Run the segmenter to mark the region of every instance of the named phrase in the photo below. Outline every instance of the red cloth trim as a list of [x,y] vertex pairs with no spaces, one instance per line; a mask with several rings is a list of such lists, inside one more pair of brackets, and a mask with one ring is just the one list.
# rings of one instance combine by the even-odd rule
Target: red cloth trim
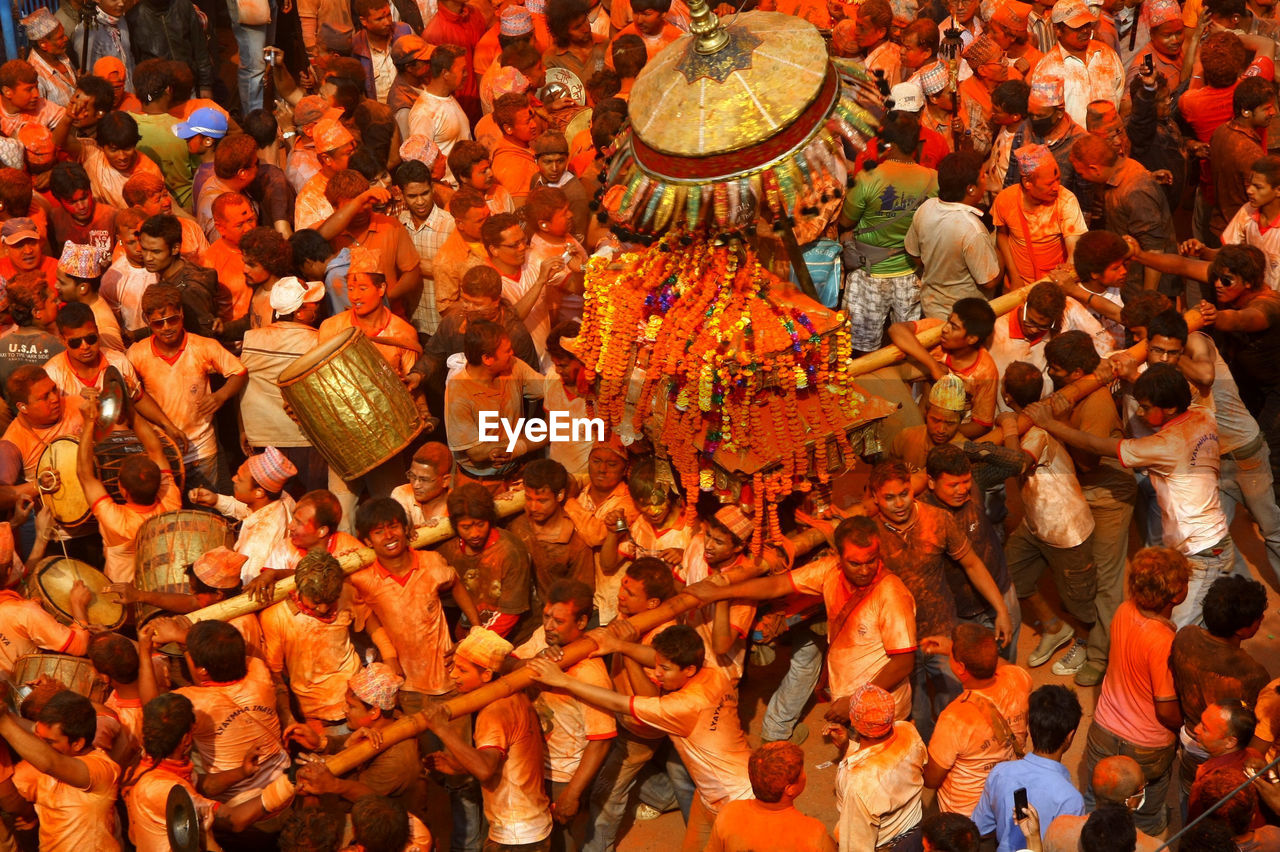
[[188,342],[188,334],[184,331],[182,342],[172,359],[160,353],[156,345],[156,339],[153,335],[150,339],[152,351],[154,355],[164,361],[172,367],[185,351],[186,346]]
[[66,653],[71,646],[76,637],[76,631],[82,629],[77,626],[72,626],[70,629],[71,631],[68,636],[62,647],[58,649],[58,653]]
[[602,741],[616,738],[617,734],[616,731],[608,734],[589,735],[585,738],[589,741]]
[[635,712],[634,704],[636,697],[635,695],[632,695],[629,700],[628,712],[630,716],[637,719],[637,721],[640,721],[638,717]]
[[917,650],[918,646],[913,646],[903,649],[896,649],[892,650],[886,649],[886,655],[892,656],[910,653],[913,653]]

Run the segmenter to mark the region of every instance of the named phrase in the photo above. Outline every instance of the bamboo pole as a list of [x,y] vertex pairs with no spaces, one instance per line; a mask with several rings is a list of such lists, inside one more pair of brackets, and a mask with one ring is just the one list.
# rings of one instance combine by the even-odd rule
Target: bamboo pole
[[[1093,374],[1082,377],[1052,394],[1068,401],[1070,409],[1104,384]],[[1148,342],[1144,340],[1123,351],[1109,355],[1108,359],[1122,356],[1140,364],[1146,361]],[[1204,324],[1202,316],[1197,309],[1190,309],[1183,314],[1190,333],[1202,328]],[[1023,434],[1034,425],[1028,416],[1020,412],[1017,423],[1018,434]],[[1003,432],[998,428],[991,431],[978,440],[988,442],[1003,443]]]
[[[185,616],[192,623],[209,620],[228,620],[263,609],[283,599],[296,588],[295,579],[291,576],[281,580],[275,584],[271,601],[260,601],[247,594],[242,594],[194,611]],[[415,529],[411,537],[410,546],[417,549],[422,549],[449,539],[455,534],[448,518],[439,518]],[[361,548],[345,552],[336,557],[345,574],[351,574],[370,566],[375,560],[374,550],[367,548]],[[498,517],[503,518],[519,513],[524,509],[525,494],[521,489],[500,494],[494,499]]]
[[[421,712],[400,718],[382,730],[382,748],[375,748],[366,740],[326,758],[325,765],[332,774],[339,775],[349,772],[392,745],[426,731],[426,716]],[[463,716],[526,688],[534,682],[530,670],[521,668],[471,692],[459,695],[444,702],[443,706],[451,718]],[[690,594],[682,592],[656,608],[630,617],[629,622],[641,635],[658,626],[702,605],[700,601]],[[558,663],[561,669],[567,669],[590,656],[596,650],[596,643],[590,637],[584,637],[564,647],[562,659]],[[799,556],[827,543],[824,535],[817,529],[806,529],[789,537]],[[731,582],[739,582],[755,575],[748,568],[726,573]]]
[[[848,368],[848,374],[852,377],[863,375],[898,363],[904,360],[905,356],[901,349],[895,345],[890,344],[851,361]],[[990,304],[997,317],[1015,310],[1024,303],[1033,284],[991,300]],[[929,349],[938,344],[941,336],[941,326],[937,326],[919,333],[916,338],[924,348]]]

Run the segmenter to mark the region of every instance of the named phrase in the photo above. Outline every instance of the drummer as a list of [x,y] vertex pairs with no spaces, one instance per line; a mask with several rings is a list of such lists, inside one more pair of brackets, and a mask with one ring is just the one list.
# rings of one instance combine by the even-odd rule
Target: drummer
[[238,469],[233,479],[233,496],[221,495],[200,487],[189,490],[188,498],[194,505],[212,508],[224,515],[242,522],[234,549],[248,558],[241,570],[241,580],[251,582],[273,558],[280,559],[293,548],[287,532],[295,506],[293,499],[283,490],[287,481],[298,473],[293,464],[276,448],[268,447],[261,453],[251,455]]
[[119,485],[126,501],[117,504],[96,474],[94,462],[95,404],[87,401],[82,404],[81,413],[84,423],[80,439],[76,471],[86,498],[99,525],[105,550],[105,574],[112,583],[131,583],[135,577],[136,563],[135,539],[140,528],[149,519],[165,512],[175,511],[181,507],[181,495],[155,429],[147,420],[131,410],[131,425],[145,452],[145,456],[134,454],[125,459],[120,468]]
[[[57,386],[42,367],[24,364],[16,369],[6,383],[6,397],[17,409],[17,415],[0,438],[0,506],[12,506],[22,494],[39,501],[40,493],[36,479],[40,458],[51,443],[61,437],[79,437],[83,425],[80,411]],[[75,531],[75,536],[60,528],[55,535],[66,542],[69,555],[93,565],[102,565],[102,554],[92,525],[81,524]]]
[[[188,593],[163,592],[138,588],[132,584],[112,584],[104,590],[108,597],[119,603],[141,603],[180,615],[210,606],[241,594],[244,590],[240,575],[247,558],[226,547],[218,547],[197,558],[186,570],[192,591]],[[249,655],[264,659],[262,632],[255,613],[250,612],[227,620],[241,634]],[[169,630],[180,632],[186,619],[157,618],[166,642]]]
[[[324,321],[319,327],[319,342],[330,340],[350,328],[358,328],[368,337],[406,385],[411,369],[422,350],[414,327],[392,313],[386,302],[386,283],[380,268],[380,260],[378,251],[355,246],[350,249],[351,263],[345,287],[352,307]],[[403,469],[398,457],[393,457],[364,475],[359,483],[345,483],[347,491],[358,494],[362,487],[372,497],[387,497],[400,481]],[[343,492],[343,482],[335,475],[330,476],[330,486],[351,510],[355,503],[355,498]],[[431,417],[421,390],[414,390],[414,401],[424,418]]]
[[145,418],[164,432],[181,448],[186,449],[187,437],[169,418],[155,401],[147,394],[135,369],[123,352],[103,348],[103,339],[99,333],[94,312],[87,304],[72,301],[59,309],[55,322],[58,335],[66,349],[48,360],[43,367],[65,395],[90,398],[103,390],[107,367],[115,367],[125,381],[132,405]]

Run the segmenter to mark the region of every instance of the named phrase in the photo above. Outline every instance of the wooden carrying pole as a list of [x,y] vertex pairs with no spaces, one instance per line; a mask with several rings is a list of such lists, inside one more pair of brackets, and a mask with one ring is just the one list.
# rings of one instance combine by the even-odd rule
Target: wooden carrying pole
[[[1089,374],[1054,392],[1054,395],[1065,399],[1072,408],[1090,394],[1103,386],[1095,374]],[[1110,357],[1123,356],[1139,364],[1145,362],[1147,354],[1147,341],[1143,340],[1123,352],[1111,353]],[[1202,316],[1197,309],[1190,309],[1183,314],[1190,333],[1202,328],[1204,324]],[[1003,442],[1003,432],[997,428],[984,435],[979,441],[999,443]],[[1017,430],[1019,434],[1025,433],[1033,424],[1029,417],[1020,413],[1017,422]]]
[[[852,377],[863,375],[901,362],[906,358],[901,349],[895,345],[890,344],[851,361],[847,373]],[[997,317],[1015,310],[1024,303],[1032,285],[998,297],[989,303]],[[942,326],[940,325],[919,333],[916,338],[924,348],[929,349],[940,342]]]
[[[348,773],[391,745],[418,735],[426,730],[426,717],[422,712],[400,718],[382,730],[382,748],[376,748],[366,740],[326,758],[325,765],[333,775]],[[526,688],[534,683],[531,672],[524,667],[469,692],[444,701],[443,706],[451,719],[463,716]],[[630,617],[630,623],[640,635],[703,604],[693,596],[682,592],[656,608]],[[562,659],[557,663],[561,669],[567,669],[590,656],[596,650],[596,642],[585,636],[565,647]],[[788,537],[796,549],[797,557],[827,543],[824,535],[816,529],[807,529]],[[740,569],[726,573],[731,582],[738,582],[756,575],[748,569]]]
[[[209,620],[230,620],[265,608],[283,599],[296,588],[295,579],[291,576],[281,580],[275,584],[271,600],[260,601],[247,594],[242,594],[194,611],[184,616],[192,623]],[[421,549],[444,541],[455,535],[452,526],[447,518],[439,518],[415,529],[411,537],[410,547]],[[346,574],[351,574],[370,566],[375,560],[374,550],[367,548],[360,548],[335,556]],[[523,489],[502,494],[495,498],[495,505],[498,518],[506,517],[522,512],[525,502]]]

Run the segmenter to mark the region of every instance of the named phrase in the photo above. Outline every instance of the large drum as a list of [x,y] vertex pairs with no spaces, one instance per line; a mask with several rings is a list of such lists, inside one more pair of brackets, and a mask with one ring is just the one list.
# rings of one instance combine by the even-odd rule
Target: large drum
[[[37,483],[44,500],[49,503],[56,519],[63,527],[72,527],[87,521],[91,514],[91,508],[85,496],[76,472],[79,443],[76,438],[64,437],[51,442],[42,455],[37,466]],[[119,486],[120,467],[129,456],[146,452],[134,431],[118,428],[95,446],[95,471],[114,500],[125,503],[126,498]],[[165,434],[156,430],[179,491],[184,487],[184,468],[181,454],[176,444]]]
[[34,653],[19,658],[15,663],[12,681],[16,687],[15,704],[19,704],[32,692],[32,684],[42,675],[49,675],[68,689],[99,703],[105,701],[108,685],[106,679],[97,673],[87,658],[51,653]]
[[[180,510],[156,515],[142,524],[135,539],[136,557],[135,587],[144,591],[184,594],[192,593],[187,569],[200,556],[221,546],[231,547],[234,543],[231,525],[221,516],[202,511]],[[140,625],[158,611],[156,607],[138,604],[134,622]]]
[[101,572],[82,562],[61,556],[49,556],[40,561],[26,580],[24,590],[26,597],[40,602],[45,609],[63,624],[71,624],[73,620],[69,599],[72,587],[77,580],[83,581],[93,594],[87,612],[89,623],[113,630],[123,625],[125,617],[124,606],[108,601],[103,592],[110,582]]
[[357,329],[349,329],[297,359],[282,371],[277,381],[285,401],[292,409],[301,429],[333,469],[350,481],[372,470],[406,448],[426,425],[402,381],[368,338]]

